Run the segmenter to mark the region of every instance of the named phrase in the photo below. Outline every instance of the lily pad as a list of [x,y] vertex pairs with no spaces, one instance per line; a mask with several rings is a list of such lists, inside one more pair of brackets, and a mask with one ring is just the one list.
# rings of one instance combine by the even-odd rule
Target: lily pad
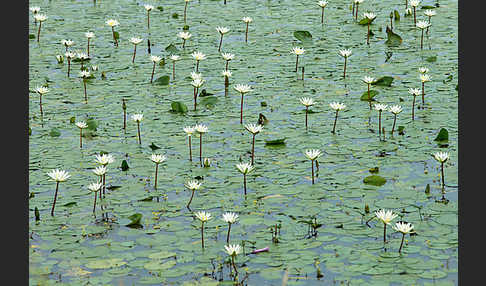
[[307,42],[312,41],[312,36],[310,32],[308,31],[295,31],[293,34],[295,38],[303,42]]
[[394,79],[393,78],[393,77],[388,76],[384,76],[378,79],[374,82],[373,81],[372,85],[381,86],[387,86],[387,87],[391,86],[392,83]]
[[175,101],[171,103],[171,110],[172,112],[181,113],[186,113],[188,110],[187,106],[182,102],[178,101]]
[[387,180],[384,178],[380,176],[376,175],[372,175],[363,179],[363,182],[366,184],[377,186],[381,186],[385,184]]
[[169,85],[170,79],[170,77],[166,75],[165,75],[163,76],[162,76],[156,79],[154,82],[156,85]]

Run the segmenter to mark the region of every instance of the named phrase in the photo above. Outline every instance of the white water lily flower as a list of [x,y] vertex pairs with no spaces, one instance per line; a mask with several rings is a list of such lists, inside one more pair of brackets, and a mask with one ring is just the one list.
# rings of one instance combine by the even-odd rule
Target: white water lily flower
[[34,14],[37,14],[40,10],[41,8],[37,6],[33,6],[28,9]]
[[59,62],[57,63],[62,63],[64,59],[62,55],[56,55],[56,60]]
[[193,58],[197,61],[198,61],[206,59],[206,55],[201,52],[194,52],[191,54]]
[[318,1],[317,5],[321,7],[321,8],[325,8],[327,6],[328,2],[329,1],[324,1],[320,0],[322,1]]
[[102,183],[94,182],[96,183],[92,183],[86,187],[90,190],[90,191],[95,192],[99,191],[102,187],[103,185]]
[[170,57],[169,58],[173,61],[178,61],[180,58],[180,56],[176,55],[170,55]]
[[139,113],[141,114],[135,114],[131,116],[132,120],[139,123],[140,122],[143,120],[143,114]]
[[96,167],[93,171],[97,176],[101,176],[105,174],[106,174],[107,170],[106,166],[100,166]]
[[108,26],[113,27],[120,25],[118,24],[120,23],[116,20],[114,19],[110,19],[105,22]]
[[252,124],[254,123],[250,123],[245,125],[245,129],[249,131],[251,133],[255,135],[262,131],[263,127],[263,126],[259,124],[260,125]]
[[190,136],[195,132],[195,128],[194,127],[186,126],[188,127],[184,127],[183,129],[185,133],[189,136]]
[[426,21],[420,20],[422,21],[418,21],[416,24],[416,28],[417,27],[423,30],[424,29],[428,28],[428,27],[432,25]]
[[409,93],[416,96],[420,95],[421,92],[419,88],[409,88]]
[[221,54],[224,60],[229,61],[233,59],[235,55],[230,53],[223,53]]
[[239,92],[243,94],[250,92],[252,90],[251,87],[252,86],[242,84],[238,84],[234,86],[234,89]]
[[375,110],[380,111],[385,111],[387,109],[387,105],[385,104],[375,104],[374,107]]
[[96,65],[92,65],[91,67],[92,71],[97,71],[98,70],[98,66]]
[[236,166],[239,171],[240,172],[245,175],[251,172],[255,167],[250,164],[252,163],[240,163],[236,165]]
[[38,93],[38,94],[43,95],[49,92],[48,88],[47,87],[39,86],[34,90]]
[[75,57],[76,55],[76,53],[69,51],[65,53],[66,58],[71,59]]
[[311,160],[315,160],[316,159],[322,155],[321,151],[317,149],[309,149],[311,150],[306,150],[305,153],[304,153],[307,158]]
[[83,52],[79,52],[78,54],[77,52],[77,56],[76,54],[77,58],[78,58],[82,60],[86,60],[90,58],[88,56],[87,54]]
[[144,40],[141,38],[136,37],[132,37],[128,40],[133,44],[136,45],[142,42]]
[[49,173],[46,174],[53,180],[57,182],[63,182],[67,180],[70,176],[68,172],[64,170],[54,169],[56,170],[53,170]]
[[352,54],[352,50],[350,49],[343,49],[345,50],[340,50],[339,53],[341,56],[346,58],[350,56]]
[[89,71],[85,70],[84,70],[80,72],[79,75],[79,76],[83,78],[87,78],[91,76],[89,75],[91,75]]
[[39,22],[42,22],[47,20],[49,18],[46,15],[42,14],[35,14],[34,18]]
[[251,17],[248,17],[246,16],[242,18],[243,22],[248,23],[249,23],[253,21]]
[[200,78],[197,78],[195,79],[191,82],[191,86],[192,85],[197,88],[200,88],[204,83],[206,81]]
[[446,152],[438,152],[434,154],[434,158],[439,162],[441,163],[445,163],[449,158],[449,154]]
[[89,31],[85,33],[85,37],[89,39],[94,37],[96,35],[92,32]]
[[192,35],[188,32],[179,32],[178,34],[178,38],[179,37],[185,40],[189,39]]
[[228,77],[228,78],[232,76],[232,72],[228,70],[224,70],[223,72],[222,70],[222,74],[224,77]]
[[238,215],[235,213],[229,212],[222,214],[223,218],[222,220],[226,222],[231,224],[235,223],[238,218]]
[[166,160],[166,156],[158,154],[152,154],[150,158],[154,163],[159,164],[165,161]]
[[235,256],[241,253],[242,250],[241,249],[240,245],[233,245],[229,244],[231,245],[226,245],[224,246],[226,253],[230,256]]
[[203,166],[206,167],[210,167],[211,163],[211,162],[210,158],[204,158],[203,162]]
[[367,12],[363,13],[364,18],[365,18],[371,21],[372,20],[376,18],[376,14],[375,14],[371,12]]
[[191,78],[194,80],[198,79],[202,79],[202,75],[201,73],[197,73],[193,71],[192,73],[191,71]]
[[406,15],[411,15],[412,13],[412,9],[411,8],[407,8],[405,14]]
[[312,98],[303,97],[299,99],[300,103],[307,107],[314,105],[315,102],[314,101]]
[[410,0],[410,4],[412,7],[416,7],[419,6],[419,5],[421,1],[419,0]]
[[336,111],[339,111],[344,109],[345,107],[346,109],[346,105],[345,105],[341,103],[335,102],[333,102],[329,104],[330,107]]
[[78,122],[75,123],[75,124],[78,128],[83,129],[87,128],[88,126],[86,122],[82,121]]
[[201,211],[196,213],[195,212],[195,216],[202,222],[206,222],[212,218],[211,214],[209,212]]
[[392,105],[394,106],[390,106],[389,109],[390,112],[396,115],[399,114],[403,110],[401,106],[397,105]]
[[356,4],[360,4],[364,2],[364,0],[354,0],[355,5]]
[[391,221],[399,215],[395,214],[390,210],[381,209],[383,210],[376,211],[375,214],[377,218],[381,220],[384,224],[390,224]]
[[150,60],[155,63],[159,63],[160,62],[162,58],[158,56],[152,56],[154,55],[150,56]]
[[431,77],[427,74],[422,74],[421,73],[420,78],[422,82],[427,82],[431,80]]
[[225,27],[217,27],[216,29],[219,33],[223,35],[228,32],[229,32],[229,28]]
[[150,11],[154,9],[154,6],[147,4],[145,4],[144,7],[146,11]]
[[361,80],[367,84],[372,84],[375,80],[375,78],[367,76],[366,76]]
[[293,49],[292,47],[291,53],[295,54],[296,55],[300,55],[304,54],[305,50],[304,48],[298,47],[294,47]]
[[202,184],[203,183],[200,183],[196,180],[192,180],[190,181],[189,181],[185,183],[185,187],[189,189],[190,190],[196,190],[200,189],[200,188]]
[[96,155],[95,161],[101,165],[106,166],[106,165],[114,162],[114,157],[110,154],[104,154],[102,155]]
[[206,133],[208,131],[208,127],[204,125],[200,124],[196,124],[194,127],[197,132],[200,133]]
[[75,43],[71,40],[64,40],[64,39],[61,41],[62,45],[63,45],[67,47],[69,47],[73,45]]
[[393,228],[395,230],[402,233],[403,234],[408,234],[413,232],[413,230],[414,226],[410,223],[401,222],[397,222]]
[[436,15],[436,11],[429,9],[427,10],[425,10],[424,13],[426,16],[431,17]]
[[417,70],[419,70],[419,72],[423,74],[428,73],[429,69],[426,67],[421,67]]

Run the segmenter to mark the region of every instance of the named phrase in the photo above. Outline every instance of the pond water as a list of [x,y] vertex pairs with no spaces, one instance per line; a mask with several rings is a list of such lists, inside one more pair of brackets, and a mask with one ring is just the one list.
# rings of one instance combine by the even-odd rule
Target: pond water
[[[323,26],[318,1],[226,1],[190,1],[187,10],[187,24],[192,37],[183,45],[177,34],[183,30],[184,1],[155,1],[150,16],[150,32],[147,28],[147,13],[140,1],[30,1],[30,6],[40,6],[49,19],[42,23],[39,44],[36,38],[38,26],[30,14],[29,39],[29,210],[29,284],[33,285],[234,285],[229,257],[225,251],[227,224],[220,219],[225,211],[237,212],[240,220],[231,227],[231,243],[241,244],[245,250],[235,258],[239,281],[247,285],[280,285],[287,275],[287,285],[458,285],[458,109],[458,50],[457,37],[458,1],[423,1],[417,9],[417,20],[427,20],[422,6],[432,6],[436,14],[420,51],[420,32],[414,25],[412,16],[405,16],[405,1],[366,1],[359,5],[359,13],[370,11],[378,15],[371,25],[374,35],[366,46],[367,27],[353,20],[351,1],[331,1],[325,9]],[[367,75],[377,78],[392,76],[392,86],[374,86],[376,103],[403,106],[395,127],[403,126],[403,135],[390,134],[393,116],[388,110],[381,115],[386,139],[378,135],[378,112],[359,98],[368,89],[362,78]],[[243,194],[243,178],[234,165],[251,160],[251,135],[240,123],[240,94],[232,88],[237,83],[252,85],[252,90],[244,96],[243,124],[258,122],[260,112],[269,120],[255,139],[255,170],[247,176],[248,197]],[[71,62],[71,77],[67,78],[67,60],[60,64],[55,57],[66,52],[61,39],[73,39],[72,51],[86,52],[85,31],[96,33],[90,44],[90,61],[84,65],[99,67],[87,84],[88,105],[85,101],[79,62]],[[101,151],[113,154],[115,162],[108,165],[106,197],[97,206],[93,216],[93,194],[85,187],[99,178],[91,171],[97,166],[94,159]],[[400,215],[391,224],[401,220],[413,223],[416,234],[406,235],[402,254],[398,253],[402,235],[387,227],[387,244],[383,244],[383,224],[372,217],[382,207]],[[211,167],[199,167],[199,138],[193,138],[193,162],[189,161],[187,138],[182,128],[200,123],[210,127],[203,137],[203,157],[211,159]],[[198,64],[205,82],[202,88],[213,95],[198,98],[198,110],[193,112],[193,91],[190,75],[196,65],[190,53],[198,50],[208,56]],[[415,120],[411,120],[412,97],[408,88],[421,88],[418,67],[427,66],[432,80],[425,84],[425,106],[417,96]],[[218,51],[220,25],[231,29],[223,38],[222,51],[236,54],[229,64],[232,75],[227,98],[224,91],[224,61]],[[55,168],[66,169],[72,177],[60,184],[54,218],[50,214],[56,184],[45,174]],[[311,182],[311,163],[302,153],[307,149],[323,150],[314,186]],[[393,31],[404,40],[394,48],[386,44],[390,13],[397,10],[401,20],[393,22]],[[200,226],[193,212],[205,210],[215,217],[205,224],[205,250],[201,248]],[[442,195],[440,165],[431,154],[446,150],[451,156],[444,166],[446,193]],[[191,194],[183,185],[192,178],[203,182],[191,204],[191,211],[185,207]],[[167,159],[159,168],[157,190],[153,189],[155,165],[149,158],[152,153],[166,154]],[[85,130],[82,150],[79,146],[79,130],[73,122],[89,119],[98,128]],[[171,52],[182,56],[176,64],[176,78],[166,86],[155,80],[172,74]],[[146,48],[150,38],[151,54],[165,58],[165,64],[156,65],[153,85],[149,82],[153,66]],[[306,50],[299,58],[299,67],[305,67],[304,81],[295,70],[295,55],[289,51],[298,45]],[[337,100],[348,106],[339,113],[335,135],[331,133],[335,114],[328,104]],[[305,111],[299,97],[311,97],[316,103],[308,113],[309,129],[305,129]],[[119,46],[115,48],[110,27],[104,22],[111,18],[118,20]],[[145,116],[141,124],[142,145],[138,144],[137,125],[129,118],[140,111]],[[363,179],[374,174],[387,179],[381,187],[364,183]],[[32,90],[46,84],[50,91],[42,97],[43,117],[39,112],[39,96]],[[434,140],[442,127],[448,130],[448,145],[440,145]],[[343,80],[343,59],[338,52],[346,47],[352,49]],[[190,109],[185,113],[171,112],[171,102],[182,102]],[[127,227],[130,215],[141,213],[140,228]],[[129,37],[143,38],[132,65],[133,46]],[[313,38],[303,42],[294,37],[294,31],[308,31]],[[308,222],[315,218],[320,225],[315,236],[310,235]],[[127,104],[127,128],[123,130],[122,98]],[[280,224],[278,243],[272,241],[271,228]],[[252,17],[246,44],[244,16]],[[285,138],[285,144],[269,145],[265,141]],[[269,247],[269,251],[250,255],[253,250]],[[128,162],[129,170],[121,171],[122,160]],[[39,209],[40,221],[35,220],[34,208]],[[171,44],[178,50],[166,51]],[[369,172],[378,166],[378,174]]]

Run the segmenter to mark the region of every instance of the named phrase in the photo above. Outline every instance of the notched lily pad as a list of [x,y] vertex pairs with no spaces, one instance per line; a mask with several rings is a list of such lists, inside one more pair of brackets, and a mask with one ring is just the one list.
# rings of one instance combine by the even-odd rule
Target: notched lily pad
[[175,101],[171,103],[171,112],[180,113],[186,113],[188,110],[187,106],[182,102],[178,101]]
[[171,44],[168,45],[165,49],[165,51],[170,52],[168,53],[175,54],[179,52],[179,51],[176,46],[171,43]]
[[387,180],[384,178],[380,176],[376,175],[372,175],[363,179],[363,182],[366,184],[377,186],[381,186],[385,184]]
[[386,31],[388,39],[385,42],[385,44],[391,47],[396,47],[402,44],[403,40],[399,35],[395,33],[388,27],[386,27]]
[[310,32],[308,31],[294,31],[293,35],[294,35],[295,38],[303,42],[307,42],[312,41],[312,36]]
[[435,141],[436,141],[439,146],[448,146],[449,133],[448,133],[447,129],[443,128],[441,128],[438,134],[434,140]]
[[286,137],[283,138],[267,140],[267,139],[264,140],[266,145],[285,145],[285,143]]
[[373,81],[372,85],[381,86],[385,86],[390,87],[394,79],[393,77],[388,76],[384,76],[378,79],[374,82]]
[[127,218],[131,221],[129,223],[124,226],[133,227],[143,227],[140,222],[142,218],[143,215],[140,213],[136,213],[132,215]]
[[162,76],[156,79],[154,82],[156,85],[169,85],[170,79],[170,77],[166,75],[165,75],[163,76]]
[[361,101],[375,101],[374,98],[375,96],[379,94],[379,92],[374,90],[370,90],[369,98],[368,95],[368,91],[363,92],[363,93],[360,98]]

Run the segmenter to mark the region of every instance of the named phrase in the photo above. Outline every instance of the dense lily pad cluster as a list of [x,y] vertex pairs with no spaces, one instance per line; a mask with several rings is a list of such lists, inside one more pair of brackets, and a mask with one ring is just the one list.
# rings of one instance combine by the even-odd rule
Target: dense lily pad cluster
[[[30,246],[31,284],[49,280],[72,283],[114,284],[123,280],[135,284],[215,285],[223,281],[246,285],[346,283],[352,285],[397,283],[407,285],[440,279],[446,284],[457,280],[457,266],[448,267],[450,259],[457,261],[457,205],[452,194],[457,186],[454,139],[441,138],[432,146],[424,146],[438,127],[455,125],[434,120],[433,113],[447,105],[446,118],[457,119],[456,98],[444,100],[438,95],[455,93],[448,77],[440,83],[437,65],[426,49],[431,37],[439,31],[442,7],[411,0],[399,6],[360,0],[342,2],[324,1],[284,2],[280,5],[294,11],[291,18],[276,4],[178,0],[158,4],[128,2],[79,4],[87,15],[67,14],[59,4],[32,6],[30,55],[31,93],[39,98],[29,112],[30,154]],[[55,21],[76,21],[80,16],[86,23],[65,28]],[[203,10],[229,14],[220,19],[204,16]],[[327,38],[339,34],[340,43],[327,46]],[[312,32],[285,27],[289,23],[294,27],[314,27]],[[385,61],[373,62],[386,46]],[[193,147],[199,149],[199,162],[193,162]],[[284,40],[284,33],[299,40]],[[77,71],[77,81],[71,77],[71,70]],[[392,71],[400,65],[399,77]],[[326,82],[325,92],[317,89]]]

